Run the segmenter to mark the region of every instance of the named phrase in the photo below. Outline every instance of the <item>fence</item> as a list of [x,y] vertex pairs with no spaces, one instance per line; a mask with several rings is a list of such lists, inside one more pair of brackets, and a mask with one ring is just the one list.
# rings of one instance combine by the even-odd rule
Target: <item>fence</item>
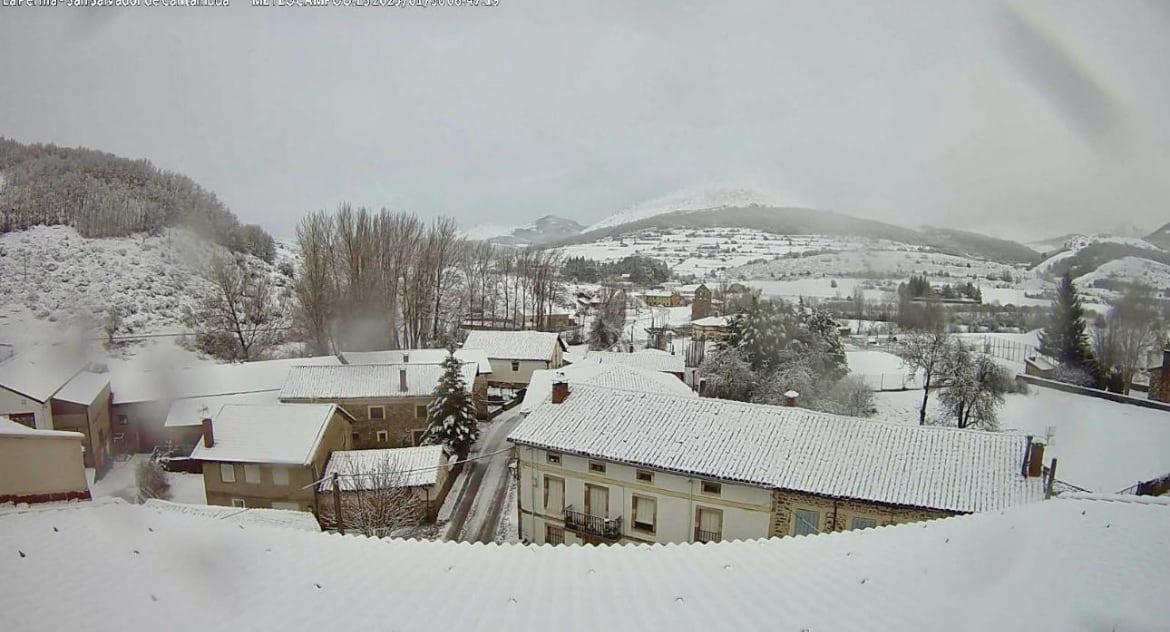
[[1016,376],[1016,379],[1033,385],[1059,390],[1075,394],[1093,397],[1110,401],[1170,412],[1170,404],[1110,392],[1066,383],[1030,375],[1022,374]]
[[850,377],[861,377],[873,391],[894,391],[917,390],[923,388],[921,379],[917,376],[913,376],[906,373],[883,373],[867,374],[851,373]]

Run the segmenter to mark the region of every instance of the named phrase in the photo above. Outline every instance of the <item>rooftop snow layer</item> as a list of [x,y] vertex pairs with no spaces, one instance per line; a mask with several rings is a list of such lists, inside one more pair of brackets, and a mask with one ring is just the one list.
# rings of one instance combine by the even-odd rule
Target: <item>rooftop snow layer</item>
[[231,404],[260,405],[276,405],[280,403],[279,396],[279,391],[270,390],[251,393],[182,399],[176,400],[171,404],[164,423],[164,427],[173,428],[197,426],[201,425],[204,418],[215,418],[223,406]]
[[314,357],[204,366],[190,369],[153,371],[123,371],[113,374],[112,389],[115,404],[151,401],[165,401],[182,398],[215,396],[266,391],[279,391],[284,384],[291,368],[298,366],[339,366],[342,362],[335,356]]
[[317,533],[321,531],[319,523],[312,513],[299,511],[262,508],[249,508],[243,511],[238,508],[225,506],[184,504],[152,499],[147,499],[144,504],[146,508],[161,513],[168,512],[215,519],[219,521],[234,525],[284,528]]
[[0,629],[33,632],[83,629],[97,632],[156,629],[163,620],[168,631],[353,629],[448,630],[562,630],[570,632],[635,628],[653,630],[882,630],[931,632],[948,627],[965,630],[1163,630],[1170,614],[1164,586],[1170,585],[1170,508],[1164,500],[1130,497],[1116,500],[1056,499],[997,512],[865,530],[766,540],[666,546],[557,547],[375,539],[241,524],[114,501],[80,503],[0,512]]
[[0,363],[0,387],[17,393],[41,403],[47,401],[84,368],[86,363],[79,355],[75,355],[60,347],[52,346],[42,346],[10,358]]
[[99,374],[87,371],[83,371],[75,376],[58,391],[54,394],[53,399],[85,406],[89,406],[110,384],[110,377],[108,373]]
[[208,448],[200,441],[191,456],[196,460],[304,465],[310,462],[332,417],[338,409],[334,404],[278,404],[274,405],[226,405],[221,408],[213,423],[214,447]]
[[469,332],[463,345],[463,349],[475,349],[484,351],[488,357],[494,359],[551,361],[557,344],[564,346],[558,334],[549,332],[524,331],[474,330]]
[[656,349],[643,349],[632,353],[588,351],[585,356],[583,362],[615,363],[655,371],[674,373],[683,373],[685,369],[685,358],[680,354],[672,354],[668,352]]
[[80,439],[85,437],[82,433],[69,431],[47,430],[35,429],[13,421],[6,416],[0,415],[0,436],[38,438],[64,437]]
[[575,364],[554,370],[540,370],[534,371],[519,410],[525,415],[551,399],[552,383],[559,372],[569,384],[571,390],[579,385],[587,385],[636,391],[676,395],[684,397],[699,397],[684,382],[673,375],[667,373],[614,363],[587,362],[580,364]]
[[[345,365],[330,367],[298,367],[293,369],[279,395],[282,401],[302,400],[381,399],[428,397],[432,395],[444,372],[441,364],[411,364],[387,365]],[[478,363],[469,362],[462,364],[462,375],[468,389],[472,387],[477,371]],[[401,374],[403,370],[407,371],[406,390],[401,389]]]
[[693,321],[692,320],[692,325],[697,325],[703,327],[724,327],[728,326],[730,317],[724,316],[709,316]]
[[995,510],[1044,498],[1043,479],[1020,476],[1027,438],[1021,435],[890,423],[820,413],[796,407],[769,406],[706,398],[698,399],[580,386],[562,404],[539,407],[508,436],[509,442],[648,467],[813,494],[959,512],[975,512]]
[[[412,349],[408,350],[394,350],[363,352],[342,352],[341,355],[345,363],[351,365],[401,364],[439,364],[447,358],[448,352],[444,349]],[[491,373],[491,366],[487,355],[483,350],[475,349],[460,349],[455,351],[455,357],[464,362],[477,362],[479,373]]]
[[336,472],[339,476],[339,487],[344,491],[383,489],[402,487],[430,486],[437,483],[439,469],[445,466],[443,445],[429,445],[408,448],[334,451],[326,467],[319,491],[327,492],[332,490],[331,476]]

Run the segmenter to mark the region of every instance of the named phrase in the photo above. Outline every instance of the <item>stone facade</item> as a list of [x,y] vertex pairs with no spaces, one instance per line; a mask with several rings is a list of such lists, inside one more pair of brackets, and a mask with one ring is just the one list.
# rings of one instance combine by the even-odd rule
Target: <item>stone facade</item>
[[[355,449],[371,449],[408,447],[416,445],[417,438],[427,427],[426,407],[432,400],[428,397],[379,400],[340,400],[332,402],[338,404],[356,420],[351,425],[352,441]],[[371,407],[381,407],[384,412],[384,419],[371,418]]]
[[854,500],[836,499],[786,490],[774,490],[773,497],[772,521],[769,537],[782,537],[796,534],[792,519],[794,510],[817,511],[818,519],[815,530],[822,533],[853,529],[853,518],[874,520],[876,527],[948,517],[957,513],[933,509],[913,508]]
[[710,289],[705,284],[699,286],[695,291],[693,300],[691,306],[691,321],[717,315],[712,311],[712,294]]
[[1150,369],[1150,382],[1148,399],[1161,402],[1170,402],[1170,349],[1163,349],[1163,359],[1161,367]]

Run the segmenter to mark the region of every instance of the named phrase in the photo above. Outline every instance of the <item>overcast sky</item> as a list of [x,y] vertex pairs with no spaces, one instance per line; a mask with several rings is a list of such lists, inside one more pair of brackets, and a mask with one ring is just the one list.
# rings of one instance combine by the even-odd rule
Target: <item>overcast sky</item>
[[932,223],[1025,238],[1075,231],[1109,230],[1124,222],[1150,230],[1170,220],[1170,4],[1164,0],[1100,2],[738,2],[644,2],[499,0],[499,7],[427,8],[264,8],[233,0],[231,8],[0,8],[0,134],[18,140],[97,148],[186,173],[219,195],[244,221],[260,223],[278,236],[290,235],[301,214],[343,202],[453,216],[463,224],[522,224],[549,212],[589,223],[639,201],[714,179],[750,177],[800,204],[910,225]]

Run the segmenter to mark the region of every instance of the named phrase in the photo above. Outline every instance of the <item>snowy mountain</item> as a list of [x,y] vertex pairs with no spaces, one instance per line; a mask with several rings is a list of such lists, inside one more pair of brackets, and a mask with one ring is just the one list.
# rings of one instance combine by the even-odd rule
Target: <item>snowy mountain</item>
[[1166,250],[1170,250],[1170,223],[1167,223],[1144,238],[1146,241]]
[[788,207],[795,206],[792,200],[778,194],[764,191],[757,187],[740,184],[715,183],[691,187],[638,204],[618,212],[588,227],[585,231],[591,231],[614,227],[660,215],[684,211],[697,211],[733,208],[770,207]]
[[[1073,234],[1067,236],[1060,246],[1046,251],[1047,257],[1033,269],[1040,274],[1060,275],[1070,270],[1075,278],[1100,270],[1105,264],[1122,259],[1134,259],[1147,260],[1163,264],[1170,263],[1170,253],[1146,239],[1098,234],[1094,235]],[[1051,245],[1051,240],[1042,243]]]
[[503,245],[541,245],[570,238],[584,231],[584,226],[575,221],[549,214],[540,218],[531,224],[510,229],[491,225],[479,225],[465,231],[464,235],[467,239],[488,241]]
[[1105,262],[1092,272],[1082,275],[1076,279],[1077,285],[1083,288],[1096,287],[1108,289],[1117,289],[1128,283],[1140,282],[1161,291],[1170,290],[1170,265],[1148,259],[1135,257],[1126,257]]

